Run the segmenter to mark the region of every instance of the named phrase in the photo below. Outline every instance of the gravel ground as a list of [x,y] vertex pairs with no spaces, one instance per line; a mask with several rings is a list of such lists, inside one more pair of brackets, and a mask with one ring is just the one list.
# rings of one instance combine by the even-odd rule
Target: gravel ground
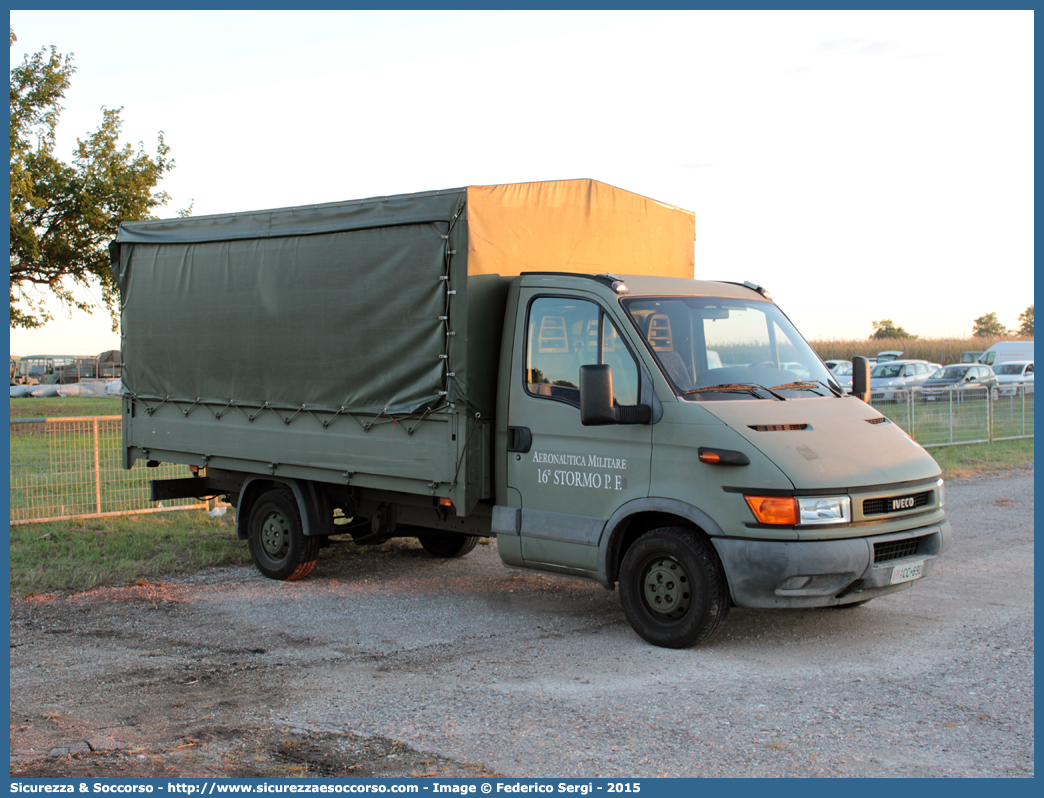
[[1031,471],[948,482],[948,508],[956,543],[921,584],[858,608],[798,611],[732,611],[721,634],[703,647],[680,651],[650,647],[629,630],[616,595],[592,584],[503,567],[492,543],[459,560],[432,559],[419,548],[368,553],[335,567],[321,565],[300,583],[274,583],[245,568],[210,571],[179,580],[11,602],[11,697],[12,775],[227,776],[452,776],[569,777],[772,776],[1033,777],[1033,479]]

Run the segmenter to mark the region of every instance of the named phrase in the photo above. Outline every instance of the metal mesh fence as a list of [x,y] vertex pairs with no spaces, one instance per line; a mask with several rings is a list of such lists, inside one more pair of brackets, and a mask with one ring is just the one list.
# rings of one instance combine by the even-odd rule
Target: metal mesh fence
[[1034,408],[1033,404],[1034,394],[1032,389],[1027,393],[1025,388],[1020,387],[1007,394],[1003,393],[992,403],[993,413],[993,419],[992,440],[1000,440],[1030,437],[1034,437]]
[[917,389],[887,393],[879,392],[871,394],[871,404],[925,447],[970,443],[987,443],[998,440],[1034,437],[1033,410],[1034,394],[1021,388],[1004,395],[997,395],[996,390],[968,388],[959,390],[931,391]]
[[150,500],[149,480],[187,476],[187,467],[167,464],[151,469],[139,467],[126,471],[121,466],[121,416],[11,420],[10,451],[10,524],[14,524],[74,518],[84,518],[205,507],[204,503],[189,499],[157,504]]

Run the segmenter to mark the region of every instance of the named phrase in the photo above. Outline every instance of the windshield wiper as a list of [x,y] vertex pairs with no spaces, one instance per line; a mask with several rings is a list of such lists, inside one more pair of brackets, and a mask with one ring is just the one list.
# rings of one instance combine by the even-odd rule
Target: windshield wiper
[[774,390],[756,383],[732,383],[712,386],[701,387],[682,392],[678,395],[683,395],[694,394],[704,392],[732,392],[747,393],[760,399],[766,398],[759,393],[759,391],[765,391],[781,401],[786,401],[786,398],[774,392]]
[[802,390],[817,392],[821,385],[826,388],[837,397],[844,395],[830,385],[821,381],[815,380],[811,381],[800,381],[781,385],[773,386],[773,390],[793,390],[797,391]]

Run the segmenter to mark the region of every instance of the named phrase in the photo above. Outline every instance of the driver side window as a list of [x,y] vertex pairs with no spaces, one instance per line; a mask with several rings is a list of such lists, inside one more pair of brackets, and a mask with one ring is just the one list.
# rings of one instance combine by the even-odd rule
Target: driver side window
[[556,399],[579,405],[579,366],[591,364],[607,364],[611,367],[615,402],[619,405],[634,405],[638,403],[638,368],[614,325],[594,302],[556,297],[540,297],[531,304],[527,329],[525,386],[531,395]]

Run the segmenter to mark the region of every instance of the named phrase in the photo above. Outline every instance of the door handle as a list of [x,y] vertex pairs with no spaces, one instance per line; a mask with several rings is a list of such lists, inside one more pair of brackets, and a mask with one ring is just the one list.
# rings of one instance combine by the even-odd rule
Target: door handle
[[508,436],[507,451],[512,452],[526,453],[531,449],[532,443],[532,434],[529,428],[525,427],[508,426]]

